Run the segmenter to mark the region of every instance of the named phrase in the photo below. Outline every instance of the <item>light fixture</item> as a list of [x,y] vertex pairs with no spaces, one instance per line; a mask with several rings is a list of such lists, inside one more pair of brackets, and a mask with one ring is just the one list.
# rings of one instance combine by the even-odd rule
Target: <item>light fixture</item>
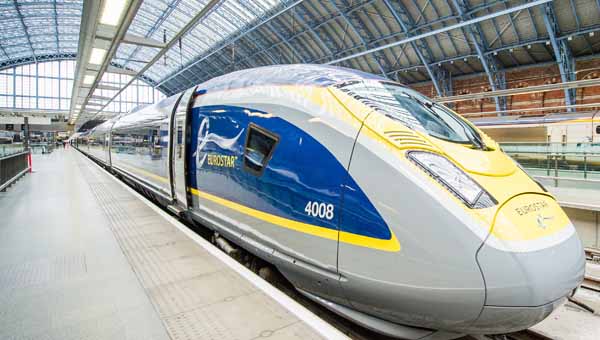
[[95,79],[95,76],[93,75],[85,75],[84,80],[83,78],[83,83],[89,85],[93,83]]
[[126,5],[128,1],[122,0],[104,0],[104,4],[100,20],[100,23],[106,25],[115,26],[119,24],[122,15]]
[[550,45],[550,41],[546,41],[546,45]]
[[510,52],[512,53],[514,50],[513,48],[510,48],[509,51]]
[[569,36],[568,39],[568,41],[572,41],[573,37],[574,36]]
[[495,51],[492,53],[496,56],[499,54],[497,53],[499,52]]
[[89,63],[99,65],[103,62],[107,52],[107,50],[99,48],[94,47],[91,52],[89,60]]
[[435,153],[420,151],[409,151],[408,158],[421,168],[458,198],[471,208],[486,208],[497,204],[496,200],[472,178],[445,157]]
[[595,33],[593,32],[589,32],[589,36],[592,37],[593,37]]
[[528,47],[526,48],[531,49],[532,46],[530,44],[526,46]]

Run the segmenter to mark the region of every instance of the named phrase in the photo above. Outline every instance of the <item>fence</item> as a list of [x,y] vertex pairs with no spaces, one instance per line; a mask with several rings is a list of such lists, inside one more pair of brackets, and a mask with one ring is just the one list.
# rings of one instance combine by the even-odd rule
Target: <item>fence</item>
[[581,186],[592,187],[600,189],[600,143],[506,143],[501,145],[502,149],[514,159],[533,176],[545,179],[545,184],[549,180],[553,181],[554,186],[559,186],[559,182],[577,187]]
[[29,169],[28,156],[29,158],[29,151],[20,151],[22,152],[7,154],[9,155],[0,156],[0,191],[5,191],[8,186],[9,186],[21,176],[25,174]]

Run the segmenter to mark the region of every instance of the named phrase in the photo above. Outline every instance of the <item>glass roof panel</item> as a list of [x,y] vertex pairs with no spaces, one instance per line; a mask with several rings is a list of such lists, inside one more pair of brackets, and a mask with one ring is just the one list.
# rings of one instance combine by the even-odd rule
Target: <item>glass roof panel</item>
[[8,67],[13,64],[19,63],[18,59],[29,58],[34,58],[38,55],[60,55],[77,54],[78,41],[83,4],[83,0],[49,0],[45,1],[18,0],[14,1],[1,1],[0,6],[0,68]]
[[[181,50],[178,43],[166,54],[166,58],[155,63],[145,74],[148,78],[159,81],[210,51],[232,35],[249,28],[256,20],[281,3],[281,0],[258,0],[254,1],[240,0],[224,0],[187,34],[181,39]],[[129,33],[163,42],[165,35],[167,42],[180,31],[206,4],[209,0],[146,0],[142,4],[127,33]],[[138,71],[145,65],[139,61],[149,61],[158,53],[157,49],[145,48],[122,44],[118,50],[114,62],[122,66]]]

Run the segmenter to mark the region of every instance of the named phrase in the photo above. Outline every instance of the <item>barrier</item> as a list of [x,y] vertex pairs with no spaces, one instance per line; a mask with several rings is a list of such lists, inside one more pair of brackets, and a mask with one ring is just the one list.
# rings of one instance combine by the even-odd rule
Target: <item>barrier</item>
[[30,154],[30,151],[24,151],[22,152],[0,157],[0,191],[5,191],[10,185],[27,172],[30,168],[28,159]]

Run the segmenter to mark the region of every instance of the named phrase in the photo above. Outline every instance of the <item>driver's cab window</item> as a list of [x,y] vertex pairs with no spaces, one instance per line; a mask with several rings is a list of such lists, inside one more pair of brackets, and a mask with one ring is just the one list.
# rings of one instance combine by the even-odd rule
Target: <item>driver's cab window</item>
[[279,140],[278,136],[254,124],[250,124],[247,135],[244,153],[244,168],[251,173],[258,176],[262,175],[263,172],[272,156],[274,150]]

